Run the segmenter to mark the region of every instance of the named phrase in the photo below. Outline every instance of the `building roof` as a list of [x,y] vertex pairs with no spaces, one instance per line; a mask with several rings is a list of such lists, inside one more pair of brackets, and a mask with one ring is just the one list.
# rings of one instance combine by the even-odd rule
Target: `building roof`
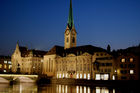
[[94,54],[94,52],[106,52],[106,50],[102,48],[93,46],[91,45],[86,45],[82,46],[74,47],[68,49],[64,49],[64,47],[60,46],[55,46],[45,55],[50,55],[55,54],[61,56],[65,56],[69,54],[81,55],[82,54],[86,52],[90,54]]
[[0,55],[0,59],[11,59],[11,57],[10,56],[6,56]]
[[31,55],[30,54],[34,57],[42,57],[48,52],[46,51],[36,50],[34,49],[28,50],[27,47],[25,47],[19,46],[19,49],[21,53],[21,56],[24,57]]

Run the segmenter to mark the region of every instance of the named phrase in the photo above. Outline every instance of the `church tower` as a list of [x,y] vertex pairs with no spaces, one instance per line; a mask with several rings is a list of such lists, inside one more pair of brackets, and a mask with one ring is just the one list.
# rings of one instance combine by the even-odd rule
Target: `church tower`
[[74,26],[73,16],[72,5],[72,0],[70,0],[70,5],[69,14],[67,26],[64,34],[65,39],[64,40],[64,48],[66,49],[74,47],[76,47],[76,41],[77,33]]

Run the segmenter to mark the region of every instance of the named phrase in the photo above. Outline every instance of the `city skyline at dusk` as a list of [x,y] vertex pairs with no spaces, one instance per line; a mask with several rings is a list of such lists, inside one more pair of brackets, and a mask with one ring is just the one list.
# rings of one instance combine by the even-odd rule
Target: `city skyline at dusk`
[[[18,41],[21,46],[27,46],[28,48],[32,48],[42,50],[48,50],[56,45],[64,46],[64,34],[66,27],[68,19],[69,4],[69,0],[60,0],[62,1],[54,0],[40,0],[42,1],[34,0],[22,0],[20,1],[16,0],[10,1],[12,0],[0,0],[0,12],[2,13],[0,16],[0,40],[1,44],[0,49],[0,55],[10,55],[12,54]],[[86,45],[91,45],[106,48],[109,43],[112,49],[117,49],[126,48],[132,46],[138,45],[140,42],[139,33],[140,35],[140,1],[136,0],[119,0],[115,1],[109,0],[103,1],[105,0],[87,0],[89,1],[81,0],[72,0],[73,7],[73,11],[74,23],[77,33],[77,46]]]

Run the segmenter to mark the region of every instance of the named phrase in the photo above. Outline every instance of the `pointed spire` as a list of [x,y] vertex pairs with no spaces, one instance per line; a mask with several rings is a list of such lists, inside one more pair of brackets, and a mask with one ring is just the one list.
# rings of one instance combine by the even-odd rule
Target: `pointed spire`
[[70,0],[70,6],[69,13],[68,22],[68,26],[70,29],[71,30],[74,24],[73,17],[72,4],[72,0]]

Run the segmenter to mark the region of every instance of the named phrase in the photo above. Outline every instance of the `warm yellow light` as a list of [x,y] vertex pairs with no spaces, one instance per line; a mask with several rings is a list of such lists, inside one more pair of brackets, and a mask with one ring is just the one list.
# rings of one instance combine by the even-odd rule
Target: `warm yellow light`
[[79,73],[77,73],[76,78],[79,79]]
[[130,74],[134,74],[134,70],[130,70]]
[[80,79],[82,79],[82,74],[80,74]]
[[90,74],[88,74],[88,79],[87,77],[88,81],[90,78]]
[[125,62],[125,58],[122,58],[121,61],[122,62],[124,63]]
[[95,80],[100,80],[100,74],[96,74],[96,76]]
[[86,74],[84,74],[84,79],[86,79]]
[[112,80],[115,80],[115,76],[113,74]]
[[133,58],[130,58],[130,62],[133,62]]

